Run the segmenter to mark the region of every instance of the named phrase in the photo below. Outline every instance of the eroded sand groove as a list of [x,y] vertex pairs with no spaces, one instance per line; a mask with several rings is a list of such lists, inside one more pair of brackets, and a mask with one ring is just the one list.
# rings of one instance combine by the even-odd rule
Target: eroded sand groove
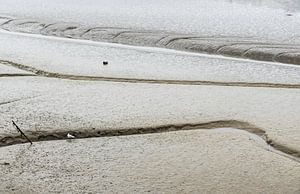
[[26,74],[18,73],[10,74],[12,73],[8,73],[6,74],[0,74],[0,77],[14,77],[29,76],[37,76],[34,74]]
[[68,23],[64,22],[58,23],[49,23],[37,21],[4,17],[0,17],[0,28],[4,30],[15,32],[27,33],[70,38],[97,41],[117,43],[140,46],[150,46],[195,52],[214,54],[258,60],[279,62],[300,65],[300,45],[294,44],[284,44],[280,42],[263,40],[253,37],[223,36],[203,36],[195,34],[191,35],[183,34],[178,34],[161,31],[144,31],[125,28],[109,27],[86,26],[74,23]]
[[[34,142],[56,140],[61,140],[68,139],[66,134],[70,133],[76,136],[76,138],[84,138],[101,137],[116,136],[135,135],[140,134],[159,133],[175,131],[188,130],[210,130],[220,128],[234,128],[246,131],[255,135],[263,139],[267,144],[271,146],[276,150],[281,152],[285,155],[282,156],[288,157],[300,163],[300,151],[288,147],[288,146],[279,144],[270,139],[265,131],[261,129],[256,126],[246,122],[234,120],[220,120],[204,123],[197,123],[175,124],[147,127],[132,128],[108,129],[98,129],[94,128],[88,129],[82,129],[74,131],[70,130],[68,131],[64,130],[38,131],[34,131],[26,130],[26,135],[30,140]],[[18,134],[2,134],[0,137],[0,147],[2,147],[16,144],[27,143],[27,140]]]
[[285,84],[275,83],[243,82],[225,82],[211,81],[189,80],[175,80],[153,79],[132,78],[116,77],[94,76],[89,76],[75,75],[56,73],[38,69],[30,66],[6,60],[0,60],[0,63],[6,65],[13,67],[33,73],[36,75],[46,77],[64,79],[72,80],[95,81],[119,82],[132,83],[136,83],[159,84],[165,84],[188,85],[202,85],[221,86],[225,86],[248,87],[253,87],[274,88],[296,89],[300,89],[300,84]]

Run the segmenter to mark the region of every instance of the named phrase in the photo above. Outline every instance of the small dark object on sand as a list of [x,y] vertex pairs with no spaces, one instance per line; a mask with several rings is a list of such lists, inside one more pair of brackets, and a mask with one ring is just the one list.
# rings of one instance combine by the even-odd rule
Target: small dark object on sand
[[108,61],[103,61],[103,65],[108,65]]
[[0,164],[4,165],[10,165],[10,163],[6,162]]
[[23,132],[12,119],[13,126],[21,133],[21,136],[24,136],[31,145],[34,144],[32,142]]
[[287,13],[286,16],[293,16],[293,14],[289,13]]

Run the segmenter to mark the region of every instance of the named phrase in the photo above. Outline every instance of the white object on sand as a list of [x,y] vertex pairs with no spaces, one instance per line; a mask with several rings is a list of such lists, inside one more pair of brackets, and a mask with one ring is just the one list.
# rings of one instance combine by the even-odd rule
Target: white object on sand
[[67,135],[68,140],[69,139],[74,139],[76,137],[74,136],[69,133]]

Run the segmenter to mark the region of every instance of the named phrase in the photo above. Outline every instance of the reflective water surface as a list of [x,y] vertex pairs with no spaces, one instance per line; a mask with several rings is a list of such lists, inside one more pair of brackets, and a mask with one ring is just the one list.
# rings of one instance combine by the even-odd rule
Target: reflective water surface
[[[298,0],[226,0],[227,2],[234,3],[239,3],[251,5],[256,6],[263,6],[272,8],[276,8],[283,9],[290,12],[300,12],[300,1]],[[216,0],[219,1],[223,1],[221,0]]]

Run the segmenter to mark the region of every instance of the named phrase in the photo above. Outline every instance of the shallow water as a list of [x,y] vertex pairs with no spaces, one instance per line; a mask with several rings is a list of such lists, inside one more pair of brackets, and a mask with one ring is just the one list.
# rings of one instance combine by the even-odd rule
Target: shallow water
[[32,19],[35,21],[44,21],[53,23],[58,22],[74,22],[94,27],[98,26],[121,27],[139,30],[160,30],[177,33],[207,35],[212,36],[223,35],[227,36],[256,37],[264,39],[295,43],[300,42],[300,13],[294,12],[300,8],[300,3],[296,1],[256,0],[252,1],[240,0],[178,0],[112,0],[108,1],[102,0],[87,0],[83,1],[75,0],[54,0],[50,1],[38,0],[25,1],[21,0],[1,0],[0,15],[7,15],[22,18]]
[[[226,0],[227,2],[234,3],[245,4],[262,7],[267,7],[271,8],[282,9],[291,12],[299,12],[300,10],[300,1],[298,0]],[[215,0],[218,1],[225,1],[223,0]]]

